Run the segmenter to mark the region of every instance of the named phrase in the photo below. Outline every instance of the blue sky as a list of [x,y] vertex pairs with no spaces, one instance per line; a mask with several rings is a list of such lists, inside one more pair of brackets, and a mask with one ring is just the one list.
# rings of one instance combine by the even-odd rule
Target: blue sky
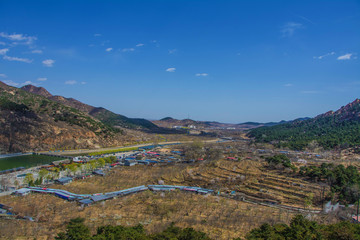
[[0,81],[19,87],[29,83],[45,87],[53,94],[71,97],[95,106],[101,106],[126,116],[158,119],[169,116],[182,119],[189,117],[196,120],[210,120],[234,123],[249,121],[263,122],[295,119],[299,117],[311,117],[329,110],[334,110],[360,97],[360,1],[180,1],[32,1],[0,0]]

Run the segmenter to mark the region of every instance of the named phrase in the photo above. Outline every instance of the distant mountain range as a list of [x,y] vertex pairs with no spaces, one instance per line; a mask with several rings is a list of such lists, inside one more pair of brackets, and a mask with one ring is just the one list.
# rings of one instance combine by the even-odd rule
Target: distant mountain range
[[[108,110],[91,106],[72,98],[65,98],[61,96],[53,96],[45,88],[29,85],[19,88],[11,87],[0,81],[0,152],[13,152],[35,150],[62,149],[67,148],[92,148],[112,146],[134,141],[139,139],[135,135],[138,130],[151,132],[156,131],[161,129],[149,121],[144,119],[136,119],[128,118],[122,115],[116,114]],[[126,133],[126,129],[132,129],[132,135]]]
[[222,123],[211,121],[197,121],[190,119],[179,120],[168,117],[152,122],[145,119],[127,117],[110,111],[104,108],[91,106],[72,98],[67,98],[60,96],[54,96],[44,88],[28,85],[21,88],[11,87],[0,81],[0,153],[5,152],[75,148],[95,148],[122,145],[126,143],[147,139],[146,133],[173,133],[171,132],[182,133],[187,131],[172,130],[175,126],[200,129],[230,129],[249,130],[248,135],[260,142],[267,142],[276,144],[281,147],[287,147],[295,149],[304,149],[315,139],[320,146],[325,148],[342,147],[351,147],[360,145],[360,100],[358,99],[334,112],[330,111],[313,118],[301,118],[291,121],[271,122],[267,123],[249,122],[234,124]]
[[314,118],[303,120],[297,120],[284,124],[268,127],[263,127],[251,130],[249,133],[249,137],[254,137],[257,141],[273,143],[281,147],[288,147],[294,149],[305,149],[312,141],[312,145],[319,145],[327,149],[334,148],[340,148],[355,147],[360,145],[360,100],[357,99],[336,111],[329,111]]
[[[181,126],[185,127],[194,126],[198,129],[231,129],[246,130],[260,127],[265,126],[273,126],[286,123],[291,121],[270,122],[268,123],[250,122],[246,122],[238,124],[223,123],[212,121],[197,121],[190,119],[186,119],[180,120],[169,117],[167,117],[162,119],[151,121],[155,124],[160,127],[167,128],[173,128],[177,126]],[[309,118],[300,118],[295,120],[296,121],[300,121],[308,119]]]

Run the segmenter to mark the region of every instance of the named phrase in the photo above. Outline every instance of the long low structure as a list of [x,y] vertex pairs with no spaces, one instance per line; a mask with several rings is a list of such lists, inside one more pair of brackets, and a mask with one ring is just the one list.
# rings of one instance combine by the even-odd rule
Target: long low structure
[[142,185],[142,186],[135,187],[118,191],[110,192],[106,193],[88,194],[77,194],[69,192],[65,190],[48,188],[33,187],[23,188],[17,190],[12,194],[23,196],[31,192],[42,193],[46,193],[53,194],[56,196],[69,201],[77,201],[83,205],[88,205],[97,202],[106,200],[131,194],[136,193],[147,190],[158,191],[172,191],[177,189],[185,191],[194,192],[202,194],[207,194],[215,192],[210,189],[204,189],[206,188],[184,186],[168,185],[152,185],[146,186]]

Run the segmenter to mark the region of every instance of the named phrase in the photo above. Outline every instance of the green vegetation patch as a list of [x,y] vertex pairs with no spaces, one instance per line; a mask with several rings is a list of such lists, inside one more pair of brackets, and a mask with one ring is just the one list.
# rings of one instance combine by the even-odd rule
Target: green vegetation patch
[[97,230],[96,234],[92,235],[89,228],[84,225],[84,219],[80,218],[75,218],[77,219],[73,219],[68,223],[66,231],[59,233],[57,237],[54,238],[57,240],[103,240],[112,239],[153,240],[193,240],[211,240],[204,232],[197,231],[192,228],[181,228],[177,227],[172,224],[163,231],[159,233],[155,234],[147,234],[143,226],[139,224],[140,225],[134,226],[111,226],[113,225],[100,226]]
[[337,193],[340,201],[348,203],[353,203],[357,201],[360,195],[360,175],[358,170],[353,166],[349,166],[345,168],[343,165],[339,165],[329,164],[324,163],[320,166],[305,166],[300,168],[299,174],[303,176],[309,177],[313,181],[320,181],[328,183],[330,185],[332,194]]
[[254,129],[249,132],[249,136],[255,138],[257,142],[273,143],[278,147],[285,147],[296,150],[304,150],[312,141],[316,140],[319,145],[325,149],[353,147],[360,145],[360,121],[352,120],[344,120],[333,117],[323,117],[323,118],[300,121],[296,121],[291,123],[282,124],[270,127],[262,127]]
[[0,170],[13,169],[11,168],[23,167],[28,168],[32,167],[51,163],[54,161],[56,161],[64,159],[65,158],[52,156],[42,155],[37,155],[33,154],[35,155],[27,155],[11,157],[4,158],[0,158]]

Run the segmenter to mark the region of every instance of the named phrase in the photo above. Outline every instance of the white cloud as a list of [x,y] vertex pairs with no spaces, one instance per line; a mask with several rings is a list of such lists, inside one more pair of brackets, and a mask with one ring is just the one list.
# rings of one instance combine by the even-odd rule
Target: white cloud
[[290,83],[289,83],[283,85],[286,87],[290,87],[294,85]]
[[88,82],[82,81],[81,84],[84,85]]
[[135,46],[137,47],[141,47],[145,45],[142,43],[140,43]]
[[10,50],[7,48],[3,48],[5,49],[0,49],[0,55],[4,55]]
[[93,35],[96,37],[99,37],[103,35],[100,34],[98,33]]
[[21,86],[28,85],[37,85],[37,84],[30,81],[26,81],[26,82],[20,84]]
[[36,39],[37,41],[37,37],[24,35],[25,34],[15,34],[17,33],[9,34],[4,32],[0,32],[0,37],[2,37],[7,39],[11,41],[20,42],[22,42],[24,44],[31,45]]
[[338,57],[337,60],[350,60],[353,54],[352,53],[348,53],[344,55]]
[[36,81],[47,81],[47,78],[45,77],[41,77],[36,79],[38,80]]
[[105,51],[109,52],[113,50],[113,48],[107,48]]
[[324,58],[325,57],[335,55],[335,52],[329,52],[331,53],[327,53],[323,55],[319,56],[315,56],[312,58],[316,59],[319,59],[320,60]]
[[196,74],[195,75],[195,76],[200,77],[205,77],[209,75],[206,73],[198,73]]
[[32,50],[31,53],[37,54],[41,54],[44,52],[41,50]]
[[42,60],[43,65],[47,67],[53,67],[53,65],[55,62],[56,61],[51,59],[47,59],[43,61]]
[[17,83],[11,80],[4,80],[3,82],[8,85],[13,86],[15,87],[19,85],[19,83]]
[[177,49],[169,49],[168,52],[170,54],[175,54],[177,51]]
[[177,69],[173,67],[171,68],[167,68],[166,71],[169,72],[175,72],[176,70]]
[[8,76],[5,74],[0,74],[0,77],[6,78]]
[[34,60],[32,60],[25,58],[14,57],[6,56],[6,54],[3,58],[4,60],[13,61],[23,62],[28,63],[30,63]]
[[65,81],[65,84],[68,85],[73,85],[77,84],[77,81],[73,80],[72,80]]
[[121,52],[131,52],[136,50],[133,48],[125,48],[121,50],[123,51]]
[[289,37],[293,36],[296,30],[304,28],[304,27],[301,23],[289,22],[287,23],[283,26],[281,30],[283,38],[284,37]]

